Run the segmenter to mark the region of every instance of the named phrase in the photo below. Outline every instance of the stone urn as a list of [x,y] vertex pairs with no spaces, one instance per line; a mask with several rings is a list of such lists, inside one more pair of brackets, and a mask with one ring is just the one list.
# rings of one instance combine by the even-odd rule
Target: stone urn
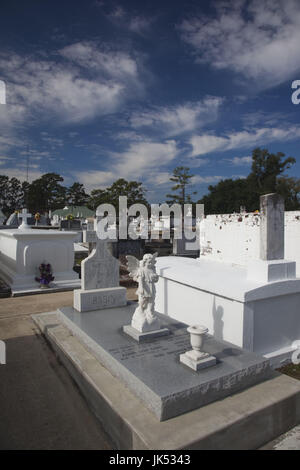
[[190,341],[192,349],[180,355],[180,362],[181,362],[195,371],[196,371],[212,366],[216,365],[216,357],[206,352],[202,351],[203,344],[205,340],[206,335],[208,331],[208,328],[202,325],[193,325],[189,327],[188,326],[187,331],[190,335]]
[[201,355],[204,353],[201,351],[207,332],[208,332],[208,328],[204,326],[200,325],[193,325],[189,327],[188,326],[187,330],[190,335],[190,340],[193,351],[197,352],[197,355]]

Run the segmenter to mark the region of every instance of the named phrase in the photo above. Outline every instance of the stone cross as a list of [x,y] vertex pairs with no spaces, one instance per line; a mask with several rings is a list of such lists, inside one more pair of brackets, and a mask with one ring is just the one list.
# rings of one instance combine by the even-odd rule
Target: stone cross
[[19,218],[23,219],[22,220],[22,224],[19,227],[19,229],[25,229],[30,228],[30,227],[27,222],[27,219],[31,218],[32,215],[29,213],[27,213],[27,209],[25,207],[23,210],[22,208],[22,212],[23,213],[19,214]]
[[280,195],[273,193],[260,196],[260,211],[261,215],[260,224],[260,259],[265,260],[280,260],[284,258],[284,200]]

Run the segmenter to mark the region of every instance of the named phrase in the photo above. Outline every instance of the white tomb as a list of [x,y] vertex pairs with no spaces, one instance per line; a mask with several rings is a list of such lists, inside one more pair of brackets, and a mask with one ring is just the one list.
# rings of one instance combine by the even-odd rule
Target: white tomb
[[157,261],[158,282],[155,309],[159,312],[189,324],[205,324],[216,338],[231,342],[241,347],[266,356],[271,359],[274,365],[278,365],[283,361],[290,358],[295,348],[295,342],[300,339],[300,279],[295,278],[296,262],[282,259],[284,242],[283,217],[283,207],[278,200],[277,195],[268,195],[261,198],[260,249],[260,258],[254,259],[245,265],[216,261],[203,256],[198,259],[192,259],[173,257],[160,257]]
[[41,263],[46,262],[51,264],[54,277],[51,287],[64,290],[76,288],[80,286],[80,281],[78,278],[78,274],[73,271],[74,259],[74,249],[73,242],[77,235],[77,232],[66,232],[54,230],[36,230],[29,228],[21,229],[9,229],[0,231],[0,276],[10,285],[13,295],[28,292],[40,291],[39,284],[34,280],[38,273],[38,269]]

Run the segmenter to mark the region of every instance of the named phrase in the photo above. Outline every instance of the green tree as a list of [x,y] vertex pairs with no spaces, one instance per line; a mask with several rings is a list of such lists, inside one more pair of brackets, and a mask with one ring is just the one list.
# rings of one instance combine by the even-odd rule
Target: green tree
[[239,212],[241,206],[249,207],[249,185],[246,179],[238,179],[236,180],[230,179],[222,180],[216,185],[207,187],[210,193],[197,202],[205,204],[205,212],[211,214]]
[[12,212],[13,210],[20,209],[24,206],[24,194],[21,183],[18,179],[14,177],[10,179],[9,184],[9,188],[8,203]]
[[276,192],[277,190],[278,179],[280,175],[284,173],[285,170],[290,168],[292,164],[296,162],[295,158],[291,157],[284,159],[285,155],[282,151],[275,154],[271,153],[266,149],[255,148],[252,153],[252,163],[251,172],[248,177],[249,183],[253,188],[257,196],[264,194]]
[[18,179],[14,177],[10,178],[4,175],[0,175],[0,206],[7,217],[13,212],[18,209],[20,209],[26,205],[25,202],[26,191],[28,183],[21,183]]
[[285,201],[285,210],[296,210],[300,208],[300,179],[298,178],[282,176],[282,177],[278,178],[277,183],[277,192],[282,195]]
[[63,180],[63,177],[55,173],[47,173],[32,182],[29,188],[27,196],[28,202],[28,207],[31,213],[40,212],[48,212],[49,210],[53,210],[64,207],[66,203],[66,188],[60,184]]
[[97,189],[93,189],[95,190],[92,190],[89,198],[87,202],[88,207],[93,210],[96,210],[99,205],[105,203],[109,203],[109,196],[106,190]]
[[0,206],[5,215],[8,216],[9,214],[9,210],[10,210],[8,202],[9,198],[9,177],[5,175],[0,175]]
[[76,206],[85,205],[89,197],[86,193],[83,185],[78,182],[74,182],[72,186],[69,187],[66,191],[66,196],[67,202],[69,205]]
[[[173,176],[169,179],[176,184],[170,189],[173,191],[178,191],[178,194],[167,194],[166,197],[168,198],[167,203],[170,204],[177,203],[181,205],[192,202],[190,194],[187,194],[187,186],[191,183],[191,179],[194,175],[190,174],[190,168],[182,166],[177,166],[173,171]],[[198,192],[192,192],[193,195]]]
[[293,157],[284,158],[286,154],[279,152],[275,154],[270,153],[265,149],[255,148],[252,153],[252,164],[251,171],[248,177],[235,180],[231,179],[222,180],[216,185],[208,187],[209,193],[197,202],[205,204],[205,211],[208,213],[225,213],[238,212],[241,206],[245,206],[247,211],[254,211],[258,209],[260,203],[259,199],[261,195],[276,192],[280,194],[284,197],[286,210],[290,210],[299,208],[298,196],[300,191],[300,180],[293,178],[289,178],[283,175],[284,171],[289,168],[296,162]]
[[119,208],[119,196],[127,196],[127,203],[128,207],[136,203],[140,203],[148,206],[148,203],[145,197],[146,190],[143,187],[141,182],[131,181],[127,181],[121,178],[116,181],[109,187],[104,190],[98,189],[92,190],[88,205],[91,209],[95,210],[100,204],[106,203],[110,203],[115,207],[118,212]]

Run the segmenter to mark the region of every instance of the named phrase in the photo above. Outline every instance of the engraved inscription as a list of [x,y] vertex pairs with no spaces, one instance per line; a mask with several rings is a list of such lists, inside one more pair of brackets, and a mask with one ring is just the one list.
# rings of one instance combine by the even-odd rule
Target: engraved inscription
[[117,348],[109,349],[109,352],[120,361],[124,361],[132,359],[143,358],[148,356],[152,358],[160,358],[169,355],[183,353],[191,349],[190,341],[190,337],[186,330],[176,331],[176,334],[171,334],[162,341],[157,342],[134,344],[127,346],[122,346]]
[[119,305],[119,304],[124,302],[124,295],[120,294],[116,295],[117,294],[94,294],[96,295],[88,296],[86,299],[86,305],[91,306],[97,306],[101,308],[109,307],[113,307],[115,305]]

